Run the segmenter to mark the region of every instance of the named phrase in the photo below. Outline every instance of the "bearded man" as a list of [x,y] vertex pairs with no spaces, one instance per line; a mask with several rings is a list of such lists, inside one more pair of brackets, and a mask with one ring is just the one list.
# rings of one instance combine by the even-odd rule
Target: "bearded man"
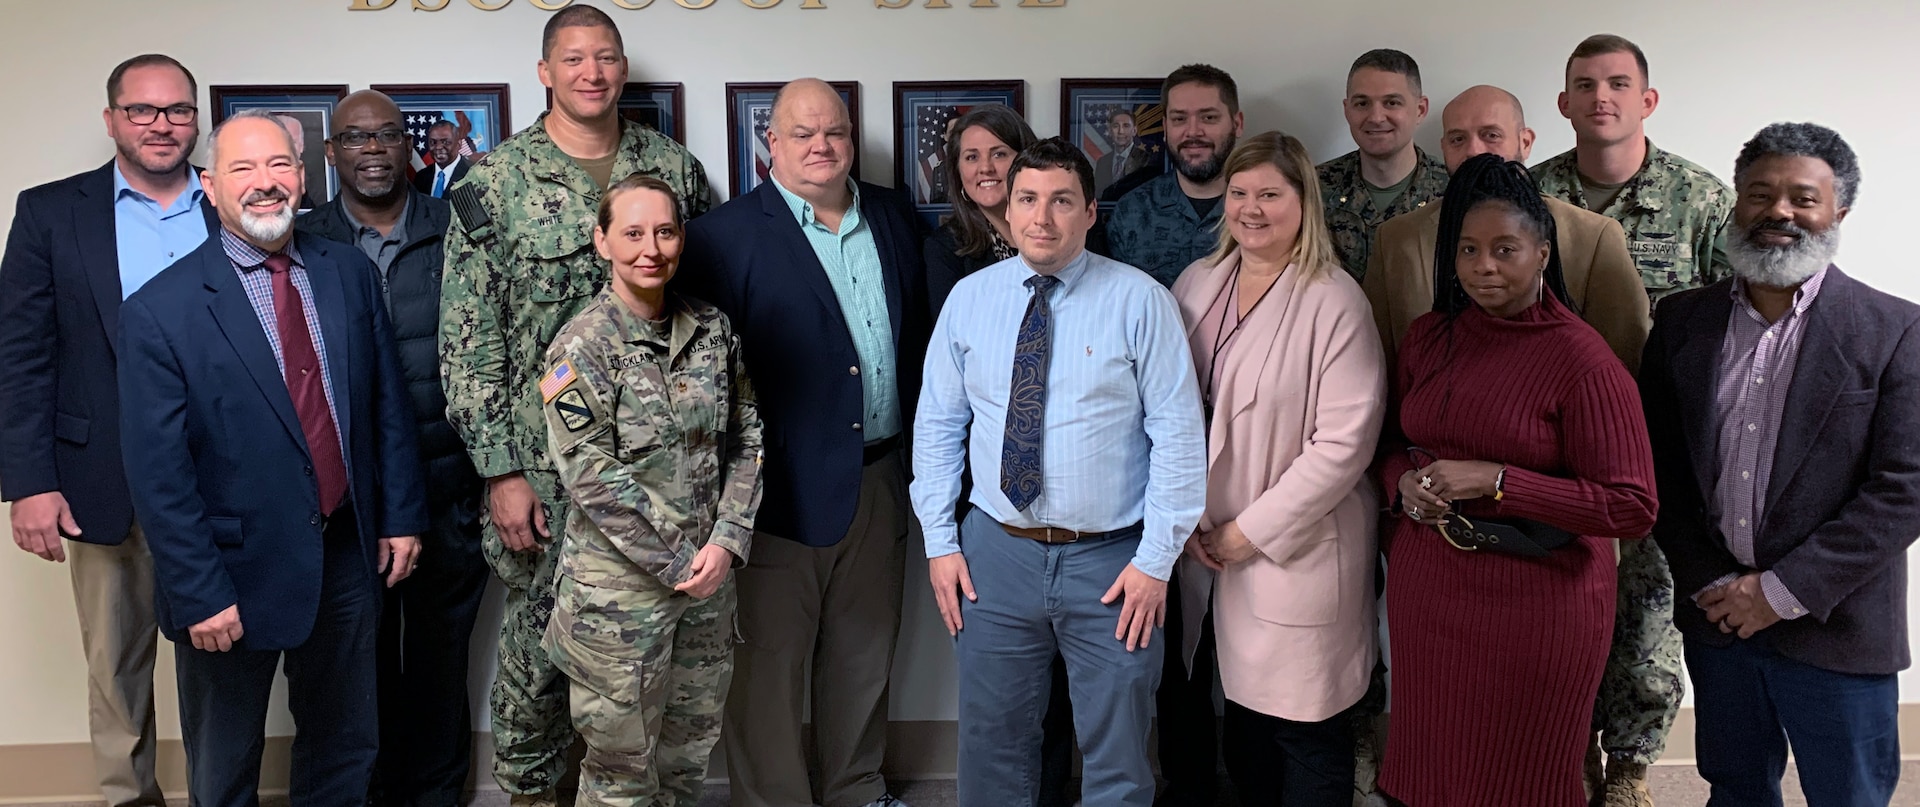
[[1856,196],[1861,174],[1854,153],[1838,134],[1815,124],[1768,125],[1744,146],[1735,163],[1734,206],[1725,246],[1734,277],[1666,298],[1657,308],[1639,379],[1656,462],[1661,510],[1653,535],[1670,560],[1680,602],[1673,616],[1683,635],[1686,666],[1696,693],[1698,771],[1711,786],[1710,804],[1779,805],[1781,776],[1791,750],[1809,805],[1887,805],[1899,776],[1896,673],[1910,665],[1906,618],[1906,550],[1920,530],[1920,307],[1869,287],[1833,266],[1842,224]]

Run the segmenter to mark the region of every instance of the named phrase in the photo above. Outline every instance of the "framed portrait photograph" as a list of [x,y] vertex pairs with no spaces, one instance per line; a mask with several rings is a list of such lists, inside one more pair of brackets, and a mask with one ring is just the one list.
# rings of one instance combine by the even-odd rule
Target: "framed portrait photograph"
[[405,128],[412,140],[413,158],[411,167],[416,179],[416,187],[430,193],[417,179],[437,167],[452,166],[455,179],[466,173],[457,161],[476,162],[509,135],[509,84],[375,84],[371,88],[392,98],[401,110]]
[[931,224],[951,210],[945,178],[945,148],[956,120],[976,106],[987,104],[1003,104],[1025,117],[1025,82],[1017,79],[1000,81],[895,82],[893,86],[894,106],[895,187],[909,194],[920,214]]
[[292,137],[303,164],[305,192],[296,207],[303,211],[332,200],[338,190],[338,179],[325,158],[325,142],[329,135],[334,108],[348,93],[347,85],[210,85],[211,122],[208,131],[236,113],[248,109],[264,109],[272,111]]
[[1166,141],[1165,110],[1161,78],[1144,79],[1062,79],[1060,132],[1068,141],[1080,148],[1094,168],[1095,194],[1105,210],[1110,210],[1123,194],[1168,170],[1169,145]]
[[[676,142],[685,144],[684,83],[656,83],[630,82],[624,84],[618,105],[619,114],[624,118],[647,126],[665,134]],[[553,95],[550,89],[546,92],[546,108],[551,111]]]
[[[771,159],[766,136],[771,124],[773,100],[783,83],[728,83],[726,87],[728,110],[728,133],[730,176],[730,198],[738,197],[752,190],[767,179]],[[827,82],[840,94],[849,111],[855,147],[851,176],[860,177],[858,144],[861,123],[859,83],[855,81]]]

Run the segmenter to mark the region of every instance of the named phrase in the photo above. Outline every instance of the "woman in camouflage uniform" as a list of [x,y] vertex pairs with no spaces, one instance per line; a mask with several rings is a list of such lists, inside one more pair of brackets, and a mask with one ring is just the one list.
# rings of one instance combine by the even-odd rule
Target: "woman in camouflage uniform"
[[612,269],[609,285],[550,344],[540,390],[559,481],[574,505],[567,517],[553,616],[544,636],[545,647],[570,680],[571,721],[589,746],[581,771],[578,805],[696,804],[730,680],[735,594],[729,573],[746,562],[760,496],[761,426],[730,323],[715,307],[669,290],[682,248],[681,205],[669,185],[638,173],[610,187],[600,205],[593,243]]

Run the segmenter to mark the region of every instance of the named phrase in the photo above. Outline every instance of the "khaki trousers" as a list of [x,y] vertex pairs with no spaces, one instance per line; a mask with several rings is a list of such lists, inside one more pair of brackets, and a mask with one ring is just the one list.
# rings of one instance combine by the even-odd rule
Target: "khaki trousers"
[[158,637],[153,562],[143,532],[135,524],[122,543],[110,546],[67,541],[66,550],[88,672],[89,730],[102,795],[109,807],[164,806],[164,801],[155,776],[155,717],[153,695],[153,674]]
[[[865,468],[854,519],[846,536],[834,546],[817,548],[758,532],[747,565],[738,572],[740,645],[735,648],[734,674],[724,715],[722,740],[727,753],[731,802],[738,807],[860,807],[888,792],[880,771],[885,752],[890,671],[901,618],[904,552],[910,522],[904,452],[896,451]],[[809,695],[802,680],[811,673],[811,759],[804,751],[802,722]]]

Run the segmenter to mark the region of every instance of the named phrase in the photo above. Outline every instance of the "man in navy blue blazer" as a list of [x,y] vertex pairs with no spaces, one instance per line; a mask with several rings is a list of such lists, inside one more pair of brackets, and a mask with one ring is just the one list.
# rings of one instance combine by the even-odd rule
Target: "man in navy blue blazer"
[[0,415],[0,499],[10,502],[11,531],[17,546],[49,561],[68,562],[88,672],[89,727],[102,796],[110,807],[160,807],[164,799],[155,777],[155,727],[152,674],[157,644],[151,555],[134,517],[122,468],[114,343],[121,301],[172,262],[196,249],[218,226],[189,159],[198,136],[197,89],[192,75],[170,56],[147,54],[127,59],[109,74],[103,118],[117,154],[106,166],[20,192],[0,269]]
[[[737,647],[723,733],[736,805],[893,805],[879,770],[885,751],[888,682],[901,609],[905,543],[911,521],[906,492],[905,432],[915,405],[930,327],[919,221],[901,193],[849,179],[857,134],[840,95],[824,82],[805,78],[785,86],[776,97],[767,141],[773,158],[769,181],[691,223],[680,278],[683,290],[725,311],[739,335],[766,429],[765,489],[752,556],[740,573],[738,626],[744,643]],[[813,738],[820,769],[810,772],[802,748],[803,672],[811,661]]]
[[411,572],[427,516],[412,413],[373,264],[355,247],[293,233],[293,204],[302,192],[302,166],[291,139],[269,113],[248,110],[215,127],[202,180],[223,227],[198,250],[166,269],[125,302],[119,320],[123,450],[133,504],[153,552],[161,631],[174,642],[191,800],[198,807],[256,805],[263,726],[276,667],[284,660],[295,724],[290,795],[296,804],[364,805],[377,750],[375,655],[381,576],[390,587]]
[[1782,805],[1781,781],[1791,748],[1806,800],[1813,807],[1888,805],[1900,777],[1897,673],[1909,666],[1906,552],[1920,532],[1920,306],[1868,287],[1831,264],[1861,177],[1855,154],[1837,133],[1812,123],[1769,125],[1745,145],[1734,165],[1736,200],[1725,244],[1735,277],[1660,301],[1639,377],[1658,480],[1660,511],[1653,535],[1669,559],[1680,599],[1673,609],[1695,693],[1697,769],[1710,786],[1709,807]]

